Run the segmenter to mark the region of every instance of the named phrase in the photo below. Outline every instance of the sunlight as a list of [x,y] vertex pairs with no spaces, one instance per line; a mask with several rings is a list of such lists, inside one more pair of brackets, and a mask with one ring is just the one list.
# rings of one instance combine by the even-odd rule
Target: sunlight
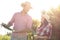
[[[60,3],[60,0],[22,0],[24,1],[20,0],[0,0],[0,20],[1,22],[0,23],[5,22],[3,23],[7,23],[11,18],[14,13],[17,12],[21,11],[22,9],[20,4],[23,2],[27,1],[31,2],[32,8],[29,12],[29,15],[34,19],[36,19],[40,21],[41,19],[41,11],[46,10],[47,12],[50,8],[54,7],[52,8],[56,8]],[[4,31],[2,32],[1,30],[4,30],[4,28],[0,28],[1,29],[0,31],[1,31],[0,34],[2,33],[6,34],[5,33],[8,31]],[[5,18],[4,19],[4,17],[5,17]]]
[[52,8],[56,8],[60,3],[60,0],[37,0],[39,1],[35,0],[34,1],[30,1],[32,5],[33,9],[32,7],[32,10],[36,10],[31,13],[30,14],[34,20],[35,19],[40,20],[41,16],[41,11],[46,10],[44,11],[48,11],[50,8],[54,7]]

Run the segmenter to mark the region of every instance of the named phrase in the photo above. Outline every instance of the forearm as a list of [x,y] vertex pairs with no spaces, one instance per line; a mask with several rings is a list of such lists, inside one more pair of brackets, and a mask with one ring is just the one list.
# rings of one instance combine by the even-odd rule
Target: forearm
[[11,25],[9,24],[7,24],[7,27],[11,27]]
[[5,28],[12,31],[13,30],[9,28],[10,26],[4,23],[0,24]]

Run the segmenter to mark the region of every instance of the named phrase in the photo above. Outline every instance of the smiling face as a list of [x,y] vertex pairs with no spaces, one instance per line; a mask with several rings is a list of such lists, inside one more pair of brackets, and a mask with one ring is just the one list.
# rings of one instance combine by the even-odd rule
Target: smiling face
[[27,12],[31,9],[30,5],[26,5],[24,8],[24,11]]
[[27,12],[31,9],[31,4],[28,2],[23,3],[23,7],[22,5],[24,11]]
[[45,25],[45,27],[48,23],[47,19],[44,17],[41,18],[41,23]]

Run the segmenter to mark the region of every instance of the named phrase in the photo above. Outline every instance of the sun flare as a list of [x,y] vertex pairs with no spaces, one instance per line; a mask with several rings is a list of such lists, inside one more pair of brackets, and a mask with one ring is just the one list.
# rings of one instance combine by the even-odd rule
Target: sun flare
[[60,0],[33,0],[35,1],[30,1],[32,5],[32,10],[35,10],[31,12],[33,13],[29,13],[32,17],[34,19],[40,20],[41,18],[41,11],[45,10],[46,11],[47,11],[51,8],[55,8],[60,4]]
[[[47,11],[51,8],[56,8],[59,4],[60,6],[60,0],[0,0],[0,23],[5,22],[3,23],[7,23],[11,18],[14,13],[18,11],[20,12],[21,10],[21,6],[20,5],[21,3],[26,1],[31,2],[32,8],[29,12],[29,15],[34,19],[36,19],[40,21],[41,19],[41,11],[46,10]],[[0,27],[0,34],[5,34],[10,31],[7,31],[9,30],[4,31],[5,29]]]

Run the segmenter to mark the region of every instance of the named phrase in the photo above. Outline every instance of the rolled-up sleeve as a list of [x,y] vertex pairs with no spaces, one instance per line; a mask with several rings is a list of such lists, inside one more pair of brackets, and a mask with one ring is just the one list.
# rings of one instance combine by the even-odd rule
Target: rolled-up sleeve
[[15,14],[16,15],[15,13],[12,18],[8,23],[8,25],[12,26],[14,22],[15,18]]

